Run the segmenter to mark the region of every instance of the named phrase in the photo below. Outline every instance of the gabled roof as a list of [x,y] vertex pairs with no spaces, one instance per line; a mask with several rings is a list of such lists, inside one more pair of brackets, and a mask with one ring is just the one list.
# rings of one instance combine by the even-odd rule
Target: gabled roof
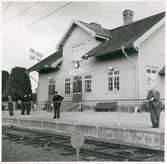
[[39,71],[45,69],[52,68],[51,65],[56,61],[62,57],[62,52],[60,51],[58,51],[49,56],[45,58],[45,59],[38,63],[28,69],[28,72],[37,71]]
[[91,23],[87,23],[82,21],[78,21],[87,27],[95,32],[97,36],[102,36],[107,38],[111,38],[111,34],[109,29],[102,28],[101,25],[93,22]]
[[121,49],[122,46],[127,47],[133,47],[133,42],[135,41],[141,36],[145,33],[152,27],[156,24],[163,18],[165,17],[165,12],[164,12],[148,17],[123,26],[110,30],[110,33],[111,39],[108,40],[102,43],[90,51],[85,55],[84,54],[83,58],[86,57],[97,56],[111,53]]
[[73,31],[73,29],[77,26],[79,27],[90,34],[92,36],[96,37],[100,37],[104,39],[108,39],[111,38],[110,31],[110,30],[105,29],[101,27],[102,26],[96,23],[91,23],[89,24],[82,21],[77,20],[73,20],[71,24],[69,26],[64,34],[60,40],[57,46],[56,45],[57,49],[60,49],[64,44]]

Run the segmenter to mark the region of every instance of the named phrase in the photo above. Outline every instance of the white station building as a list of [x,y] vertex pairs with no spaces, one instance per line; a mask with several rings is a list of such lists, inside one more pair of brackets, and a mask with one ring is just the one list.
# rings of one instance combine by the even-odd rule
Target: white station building
[[148,91],[153,88],[157,89],[160,93],[161,100],[165,98],[165,63],[164,59],[165,55],[165,12],[160,13],[137,21],[133,21],[133,11],[129,10],[125,10],[123,13],[124,25],[111,29],[105,29],[100,24],[94,23],[86,23],[75,19],[69,26],[62,38],[60,40],[57,46],[57,51],[27,70],[30,72],[35,71],[39,72],[38,100],[40,102],[45,102],[51,98],[55,89],[64,97],[64,101],[75,101],[75,95],[80,96],[83,102],[90,104],[96,104],[103,101],[113,101],[119,103],[126,102],[126,104],[136,105],[140,99],[146,99]]

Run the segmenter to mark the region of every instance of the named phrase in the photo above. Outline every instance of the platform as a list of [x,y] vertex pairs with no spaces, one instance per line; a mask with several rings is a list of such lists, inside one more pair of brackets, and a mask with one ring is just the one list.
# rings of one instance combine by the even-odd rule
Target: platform
[[86,137],[113,143],[119,143],[132,146],[141,147],[159,150],[164,150],[164,112],[161,112],[160,123],[160,128],[150,128],[151,126],[150,116],[149,113],[134,113],[112,112],[88,112],[90,111],[84,112],[62,112],[60,119],[53,119],[53,113],[49,113],[45,111],[34,111],[29,115],[20,115],[20,111],[15,111],[15,116],[9,117],[7,111],[2,111],[2,120],[3,126],[8,125],[13,125],[18,126],[24,128],[36,129],[41,130],[56,132],[68,134],[72,134],[76,131],[78,131]]

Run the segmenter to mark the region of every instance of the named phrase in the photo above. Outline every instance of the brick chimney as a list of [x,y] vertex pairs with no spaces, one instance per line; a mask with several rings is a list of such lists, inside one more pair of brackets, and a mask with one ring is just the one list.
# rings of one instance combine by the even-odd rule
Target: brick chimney
[[134,15],[133,11],[132,11],[128,9],[127,9],[123,11],[123,17],[124,25],[125,25],[129,24],[133,22],[133,15]]

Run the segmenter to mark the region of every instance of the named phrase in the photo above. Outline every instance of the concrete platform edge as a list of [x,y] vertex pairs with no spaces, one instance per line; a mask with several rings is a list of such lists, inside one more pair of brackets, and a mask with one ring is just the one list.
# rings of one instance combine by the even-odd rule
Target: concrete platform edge
[[2,118],[2,126],[11,126],[11,125],[16,127],[43,131],[43,132],[63,134],[64,135],[70,135],[74,133],[76,131],[78,131],[83,134],[86,138],[95,140],[117,144],[121,144],[131,146],[138,147],[151,149],[164,151],[164,131],[160,131],[152,129],[137,129],[131,128],[113,127],[109,127],[90,125],[75,124],[71,123],[46,121],[40,120],[41,121],[34,120],[10,118]]

